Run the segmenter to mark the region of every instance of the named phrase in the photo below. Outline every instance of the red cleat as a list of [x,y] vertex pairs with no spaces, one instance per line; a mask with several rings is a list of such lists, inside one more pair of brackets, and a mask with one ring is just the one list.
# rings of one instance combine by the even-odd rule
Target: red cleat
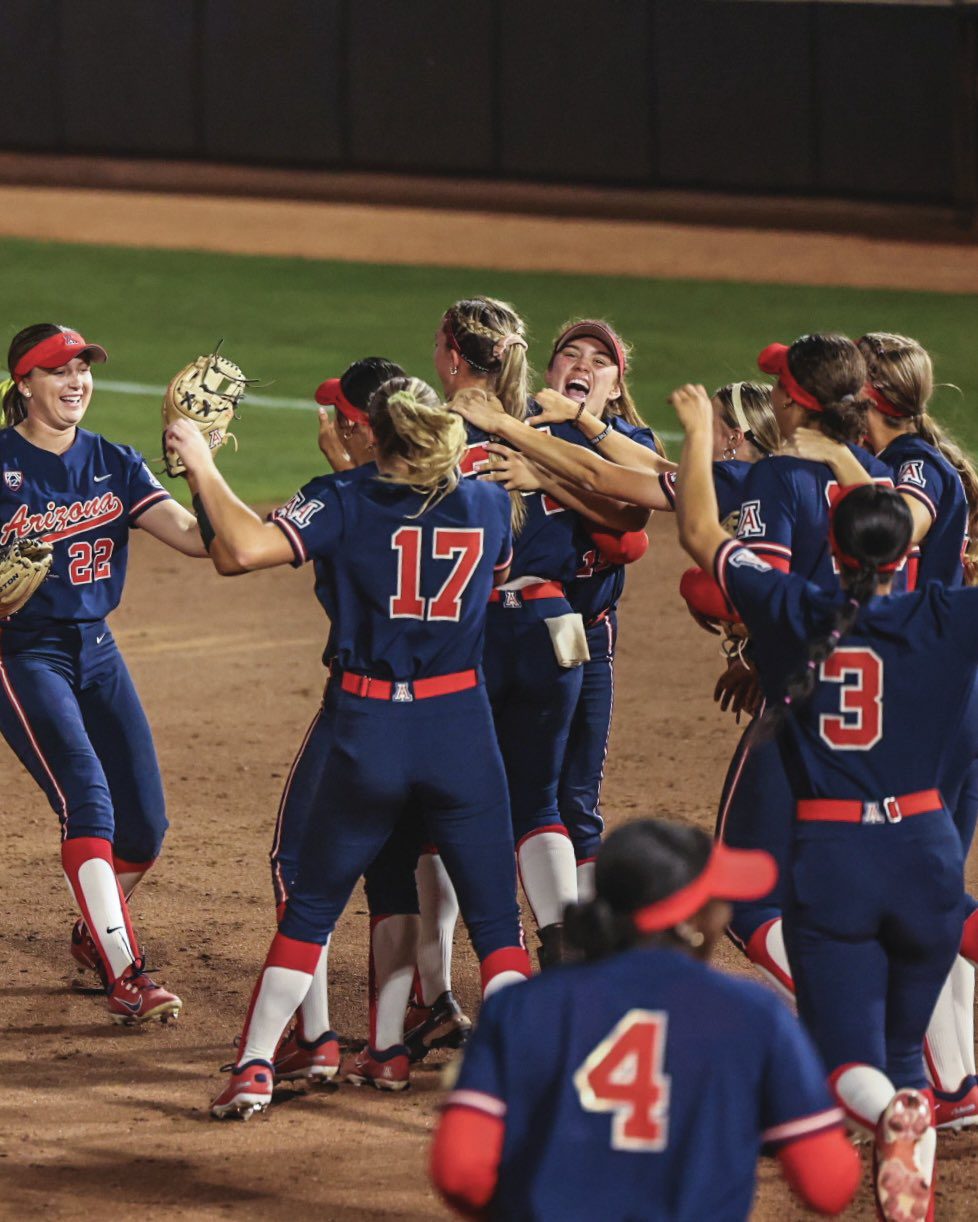
[[876,1129],[873,1159],[873,1183],[878,1216],[886,1222],[923,1222],[928,1217],[932,1202],[936,1137],[929,1101],[921,1091],[904,1089],[897,1092],[881,1116]]
[[213,1101],[210,1110],[212,1116],[219,1119],[232,1118],[248,1119],[251,1115],[266,1110],[271,1102],[273,1090],[273,1066],[267,1061],[253,1060],[233,1069],[228,1085]]
[[83,918],[78,918],[72,930],[70,952],[79,968],[95,974],[104,990],[109,988],[109,973]]
[[108,989],[108,1008],[110,1016],[116,1024],[133,1025],[159,1018],[164,1023],[179,1016],[182,1006],[181,999],[155,983],[143,969],[141,961],[137,961],[120,977]]
[[335,1032],[329,1030],[315,1041],[308,1042],[300,1038],[294,1029],[280,1043],[274,1058],[274,1081],[289,1081],[308,1080],[316,1083],[330,1080],[337,1074],[340,1062],[339,1043]]
[[367,1047],[344,1059],[340,1074],[346,1081],[358,1086],[370,1085],[380,1090],[391,1091],[401,1091],[409,1088],[409,1050],[403,1045],[395,1045],[388,1049],[379,1051]]

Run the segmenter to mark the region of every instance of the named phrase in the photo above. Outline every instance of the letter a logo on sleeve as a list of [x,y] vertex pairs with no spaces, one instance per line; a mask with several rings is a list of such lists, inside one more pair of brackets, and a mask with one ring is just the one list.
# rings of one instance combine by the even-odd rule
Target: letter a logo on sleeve
[[744,502],[741,506],[737,530],[737,537],[743,539],[763,537],[766,532],[766,527],[761,516],[759,499]]
[[899,470],[898,483],[903,484],[911,484],[922,488],[926,487],[926,478],[923,472],[923,460],[912,460],[902,464]]

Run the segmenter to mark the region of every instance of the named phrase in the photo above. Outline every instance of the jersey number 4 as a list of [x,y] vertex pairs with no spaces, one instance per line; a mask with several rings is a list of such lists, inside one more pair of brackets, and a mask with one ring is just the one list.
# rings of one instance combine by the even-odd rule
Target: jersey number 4
[[483,553],[483,529],[437,528],[433,531],[432,554],[434,559],[445,560],[455,558],[456,562],[441,588],[433,598],[421,597],[422,527],[402,527],[393,534],[391,544],[397,555],[397,593],[389,599],[390,618],[407,618],[432,621],[459,621],[461,613],[461,599],[473,576]]
[[114,547],[113,540],[108,538],[97,539],[94,544],[84,541],[79,541],[71,544],[68,549],[70,582],[75,585],[83,585],[109,579],[111,575],[111,558]]
[[611,1147],[623,1151],[656,1152],[666,1149],[668,1141],[668,1114],[671,1078],[662,1072],[665,1052],[667,1017],[666,1012],[632,1009],[620,1020],[609,1034],[589,1055],[576,1072],[573,1080],[582,1108],[588,1112],[612,1113]]
[[824,681],[840,684],[839,714],[822,714],[819,719],[819,733],[823,740],[836,750],[869,750],[879,742],[882,736],[883,661],[876,652],[867,648],[843,647],[837,649],[820,666],[820,678]]

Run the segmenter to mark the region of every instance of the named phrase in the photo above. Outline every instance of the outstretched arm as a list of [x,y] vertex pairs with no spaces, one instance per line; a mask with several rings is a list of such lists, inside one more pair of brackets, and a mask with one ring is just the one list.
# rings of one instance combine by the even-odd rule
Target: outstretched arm
[[675,390],[669,398],[686,433],[680,461],[680,477],[677,485],[676,511],[681,544],[699,566],[710,573],[717,550],[728,538],[719,521],[719,514],[712,469],[713,419],[711,402],[704,386],[688,384]]
[[163,500],[147,508],[139,518],[138,525],[142,530],[181,553],[196,558],[205,558],[208,554],[194,515],[174,500]]
[[[178,453],[194,482],[216,535],[223,544],[223,553],[238,567],[247,570],[290,564],[293,559],[292,548],[284,534],[274,524],[264,521],[235,495],[216,467],[212,454],[199,431],[185,421],[176,421],[167,428],[165,436],[167,447]],[[214,555],[215,567],[222,571],[218,555]]]
[[555,422],[571,422],[590,442],[605,434],[600,442],[601,454],[611,461],[621,465],[661,472],[665,460],[655,451],[613,428],[609,431],[603,418],[585,410],[581,412],[581,405],[551,389],[544,389],[534,395],[535,399],[543,410],[529,421],[534,428]]

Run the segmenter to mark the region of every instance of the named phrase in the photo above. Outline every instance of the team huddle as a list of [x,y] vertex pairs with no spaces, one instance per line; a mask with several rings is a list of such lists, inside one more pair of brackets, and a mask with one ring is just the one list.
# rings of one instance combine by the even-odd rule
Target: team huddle
[[[480,296],[452,304],[436,326],[434,364],[440,391],[387,358],[367,357],[319,386],[319,448],[330,464],[264,518],[238,498],[214,462],[248,379],[222,355],[201,358],[170,383],[162,436],[167,472],[188,479],[195,512],[180,507],[135,451],[80,428],[105,351],[70,328],[39,323],[11,342],[0,446],[0,731],[60,817],[62,866],[79,911],[69,953],[105,994],[111,1020],[125,1024],[178,1017],[182,999],[147,975],[129,910],[134,890],[159,856],[168,824],[151,731],[106,620],[121,598],[132,527],[227,574],[313,562],[316,596],[329,621],[324,695],[287,775],[271,843],[276,930],[244,1016],[229,1080],[210,1106],[214,1118],[245,1118],[270,1107],[275,1083],[343,1081],[398,1092],[432,1048],[465,1048],[432,1145],[431,1176],[446,1202],[469,1217],[582,1218],[597,1189],[604,1218],[747,1218],[763,1149],[809,1208],[834,1215],[853,1199],[861,1170],[845,1126],[873,1135],[872,1189],[880,1218],[933,1218],[937,1131],[978,1125],[973,1017],[978,903],[964,892],[964,866],[978,815],[978,589],[970,588],[978,546],[978,474],[931,417],[932,361],[918,342],[896,334],[810,335],[765,347],[756,361],[766,380],[678,388],[670,398],[686,439],[677,465],[641,419],[628,387],[630,349],[607,321],[575,320],[556,335],[541,389],[532,381],[524,322],[509,304]],[[618,607],[628,565],[642,559],[652,510],[672,512],[692,567],[680,586],[695,621],[722,637],[727,661],[713,697],[747,722],[719,797],[715,839],[673,821],[639,819],[603,838],[600,798],[612,718]],[[362,877],[370,911],[369,1038],[346,1048],[329,1023],[328,950],[334,927]],[[452,993],[452,944],[460,913],[480,965],[483,1004],[475,1027]],[[757,968],[765,984],[719,974],[707,961],[725,933]],[[520,886],[536,924],[534,974],[516,896]]]

